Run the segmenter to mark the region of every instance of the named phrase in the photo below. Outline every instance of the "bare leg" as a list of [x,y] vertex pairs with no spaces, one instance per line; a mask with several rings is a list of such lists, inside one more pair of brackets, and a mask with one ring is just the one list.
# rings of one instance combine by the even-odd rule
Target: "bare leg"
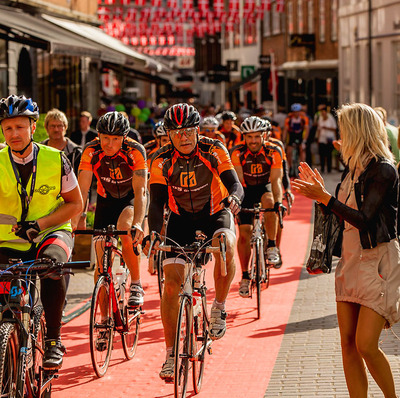
[[250,240],[251,240],[252,225],[239,225],[239,237],[237,243],[237,248],[239,256],[241,267],[242,272],[248,271],[248,267],[251,254]]

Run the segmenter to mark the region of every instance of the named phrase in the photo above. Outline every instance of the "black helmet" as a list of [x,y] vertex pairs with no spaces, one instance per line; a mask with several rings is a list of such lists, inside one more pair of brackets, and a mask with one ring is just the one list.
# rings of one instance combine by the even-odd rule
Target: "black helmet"
[[247,118],[242,122],[240,128],[243,134],[258,132],[271,131],[272,128],[270,123],[266,120],[260,118],[256,116],[252,116]]
[[0,122],[5,119],[17,117],[21,116],[25,116],[37,121],[39,117],[39,109],[35,101],[34,103],[31,98],[27,98],[23,95],[19,96],[11,95],[6,98],[2,98],[0,101]]
[[234,112],[230,111],[224,111],[221,116],[222,120],[222,121],[231,120],[235,121],[237,118]]
[[119,112],[115,111],[113,112],[109,112],[104,115],[100,117],[97,123],[96,128],[99,134],[103,134],[121,136],[125,136],[129,133],[130,127],[129,120]]
[[157,138],[163,136],[167,136],[167,133],[164,127],[164,122],[162,121],[158,121],[160,122],[157,122],[153,130],[153,135]]
[[167,130],[173,130],[178,129],[195,127],[199,126],[200,122],[200,114],[194,106],[185,103],[181,103],[171,106],[166,112],[164,118],[164,128]]
[[214,117],[212,116],[208,116],[203,119],[200,124],[201,128],[209,127],[210,128],[218,128],[219,124],[218,120]]

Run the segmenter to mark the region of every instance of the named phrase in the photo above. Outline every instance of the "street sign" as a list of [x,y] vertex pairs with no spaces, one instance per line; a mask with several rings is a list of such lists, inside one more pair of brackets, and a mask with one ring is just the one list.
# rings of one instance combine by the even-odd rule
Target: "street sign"
[[241,67],[241,79],[243,80],[250,76],[251,75],[255,72],[255,66],[253,65],[244,65],[242,66]]
[[262,65],[270,65],[271,63],[271,55],[267,54],[269,55],[259,55],[259,63]]
[[233,72],[237,72],[238,70],[238,60],[227,60],[227,67],[229,71]]

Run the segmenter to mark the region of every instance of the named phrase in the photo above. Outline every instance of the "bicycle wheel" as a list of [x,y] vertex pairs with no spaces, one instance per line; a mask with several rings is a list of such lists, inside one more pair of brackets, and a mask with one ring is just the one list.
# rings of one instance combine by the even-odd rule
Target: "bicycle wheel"
[[257,240],[254,245],[255,268],[255,279],[257,298],[257,319],[260,319],[261,315],[261,285],[262,281],[261,274],[261,270],[260,255],[261,257],[260,248],[260,242],[261,241]]
[[191,304],[189,300],[186,296],[182,296],[178,316],[177,326],[174,349],[175,366],[174,367],[174,398],[184,398],[186,395],[187,386],[190,363],[189,359],[190,357],[190,336],[192,319],[191,314]]
[[33,318],[32,330],[31,334],[32,338],[32,354],[33,366],[29,370],[29,377],[32,384],[33,390],[35,392],[39,389],[38,382],[40,378],[41,367],[44,353],[45,339],[45,333],[46,329],[45,327],[44,310],[42,305],[38,305],[33,308],[32,318]]
[[122,317],[128,329],[127,331],[122,333],[121,336],[123,349],[126,359],[129,360],[133,358],[136,352],[139,334],[140,326],[140,322],[141,308],[136,308],[128,307],[128,302],[130,291],[131,275],[128,273],[125,285],[125,292],[123,300]]
[[205,295],[202,295],[201,300],[201,305],[198,313],[193,316],[193,326],[191,335],[192,345],[192,359],[193,386],[196,394],[200,392],[204,373],[205,359],[209,340],[207,324],[207,304]]
[[103,377],[107,371],[111,356],[114,331],[113,324],[113,316],[111,308],[110,289],[109,283],[104,276],[100,276],[95,286],[91,302],[90,325],[90,343],[91,359],[94,370],[98,377]]
[[17,368],[18,350],[18,336],[14,324],[6,322],[0,326],[0,373],[1,397],[15,397],[16,395]]
[[165,253],[160,251],[158,251],[155,257],[155,263],[157,275],[159,294],[161,299],[162,297],[164,286],[164,280],[163,265],[163,261],[165,257]]

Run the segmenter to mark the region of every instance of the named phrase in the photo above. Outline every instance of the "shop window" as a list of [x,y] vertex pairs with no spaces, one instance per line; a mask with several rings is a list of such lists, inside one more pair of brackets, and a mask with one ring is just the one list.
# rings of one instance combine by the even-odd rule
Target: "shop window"
[[303,4],[303,0],[298,0],[297,7],[297,23],[298,27],[297,29],[297,33],[302,34],[304,31],[304,23]]
[[308,33],[311,34],[315,33],[314,24],[314,0],[308,0],[307,3],[307,16],[308,22],[307,20],[308,28]]
[[331,41],[335,43],[338,39],[338,0],[332,0],[331,3]]
[[326,39],[325,38],[326,19],[325,0],[319,0],[319,41],[322,43],[324,43]]
[[5,40],[0,39],[0,98],[5,98],[8,94],[7,85],[8,87],[7,68],[7,44]]

